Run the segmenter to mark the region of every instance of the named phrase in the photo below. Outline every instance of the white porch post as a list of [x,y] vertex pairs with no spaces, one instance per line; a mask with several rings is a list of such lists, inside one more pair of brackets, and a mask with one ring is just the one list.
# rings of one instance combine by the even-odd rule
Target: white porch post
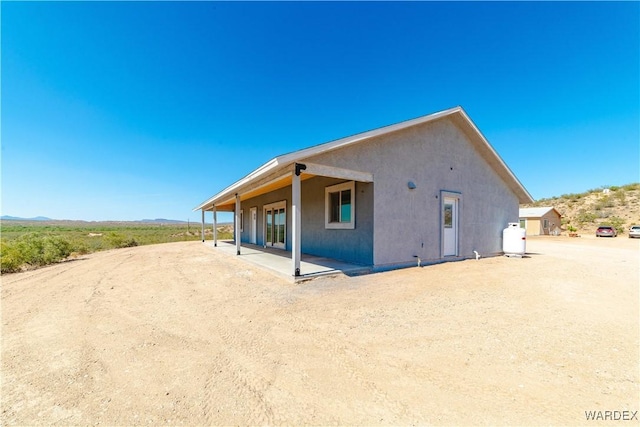
[[217,247],[217,215],[216,206],[214,205],[212,210],[213,212],[213,236],[214,246]]
[[240,196],[236,192],[235,215],[235,235],[237,255],[240,255],[241,241],[241,220],[240,213],[241,207]]
[[300,276],[301,246],[301,183],[300,174],[306,167],[298,163],[294,164],[295,172],[292,177],[292,258],[293,276]]
[[201,211],[201,233],[202,241],[204,244],[205,240],[205,233],[204,235],[205,227],[205,214],[204,207]]

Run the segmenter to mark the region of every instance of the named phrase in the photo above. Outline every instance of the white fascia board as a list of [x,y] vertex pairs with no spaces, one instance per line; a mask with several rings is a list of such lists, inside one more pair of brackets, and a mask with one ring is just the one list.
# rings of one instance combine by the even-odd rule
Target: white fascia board
[[552,207],[536,207],[532,208],[520,208],[519,212],[519,216],[523,218],[534,218],[541,217],[545,215],[555,209]]
[[449,109],[413,119],[343,138],[279,156],[266,163],[262,166],[194,208],[193,211],[202,209],[206,206],[227,198],[235,193],[238,189],[263,175],[277,167],[293,163],[312,156],[333,150],[365,140],[413,126],[435,120],[462,111],[462,107],[458,106]]
[[523,192],[530,200],[530,202],[535,201],[528,191],[519,180],[491,145],[482,133],[471,119],[461,107],[459,107],[459,111],[462,116],[468,123],[472,128],[475,133],[479,136],[486,147],[497,160],[500,164],[507,172],[513,181],[520,187]]
[[194,211],[202,209],[206,206],[226,198],[238,191],[242,187],[256,180],[278,167],[285,166],[322,153],[340,148],[382,135],[443,118],[455,114],[460,114],[482,141],[486,147],[527,197],[533,202],[533,198],[493,148],[466,113],[461,106],[449,109],[413,119],[343,138],[279,156],[266,163],[262,166],[193,209]]
[[202,209],[206,206],[226,198],[235,193],[241,187],[262,176],[275,168],[279,165],[278,158],[274,158],[249,174],[229,186],[193,209],[195,211]]

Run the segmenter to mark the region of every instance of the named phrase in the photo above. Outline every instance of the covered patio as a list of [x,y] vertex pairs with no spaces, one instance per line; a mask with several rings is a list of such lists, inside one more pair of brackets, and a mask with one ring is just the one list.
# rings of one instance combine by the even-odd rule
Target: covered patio
[[[354,275],[368,273],[372,269],[368,266],[349,263],[329,258],[315,256],[301,253],[299,275],[293,276],[294,282],[306,280],[320,276],[338,274]],[[279,249],[267,248],[257,245],[242,243],[240,259],[277,274],[285,278],[292,279],[291,271],[292,255],[291,251],[283,251]],[[211,241],[205,242],[213,249],[229,256],[237,256],[236,242],[232,240],[218,240],[216,245]]]
[[[315,177],[326,177],[364,183],[373,183],[373,177],[371,173],[305,162],[299,163],[294,161],[306,154],[312,154],[299,152],[278,157],[203,203],[193,210],[201,210],[202,226],[202,241],[205,242],[205,212],[212,212],[213,220],[213,246],[222,250],[239,256],[246,255],[251,260],[258,260],[258,264],[278,272],[282,272],[297,279],[338,272],[351,272],[357,269],[366,270],[368,267],[327,258],[305,254],[301,250],[301,232],[302,228],[301,213],[302,206],[301,187],[302,181]],[[291,224],[290,229],[291,245],[288,249],[284,236],[278,235],[282,238],[280,250],[261,244],[255,236],[257,226],[253,228],[252,243],[242,242],[243,217],[242,202],[268,193],[287,188],[291,189],[289,195],[291,202],[290,213],[285,213],[284,208],[280,211],[285,219],[290,216]],[[217,240],[217,212],[234,212],[234,238],[233,242]],[[267,209],[266,204],[259,209]],[[255,224],[263,224],[262,220]],[[286,206],[286,200],[281,202]]]

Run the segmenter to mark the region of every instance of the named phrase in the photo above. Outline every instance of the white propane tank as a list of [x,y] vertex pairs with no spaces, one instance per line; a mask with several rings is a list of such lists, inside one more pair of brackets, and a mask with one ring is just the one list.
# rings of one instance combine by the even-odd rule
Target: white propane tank
[[526,230],[520,227],[519,223],[508,223],[508,227],[503,230],[503,251],[506,256],[517,256],[521,257],[525,255],[526,249]]

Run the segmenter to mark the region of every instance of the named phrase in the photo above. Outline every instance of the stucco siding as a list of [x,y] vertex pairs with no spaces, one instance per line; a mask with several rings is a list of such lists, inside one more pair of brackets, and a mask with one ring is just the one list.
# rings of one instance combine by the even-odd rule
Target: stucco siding
[[[518,198],[473,147],[461,130],[449,118],[383,135],[376,139],[312,157],[309,162],[373,173],[374,179],[374,205],[373,259],[376,266],[414,262],[417,255],[424,260],[441,260],[441,205],[440,194],[442,190],[459,193],[461,197],[459,208],[459,257],[471,257],[474,250],[486,255],[500,253],[502,249],[502,231],[509,222],[518,222]],[[406,184],[411,180],[417,187],[411,191]]]
[[[547,213],[541,217],[540,222],[540,233],[544,235],[551,235],[556,228],[560,229],[561,224],[561,218],[556,211],[552,210]],[[548,227],[544,229],[544,219],[548,220]]]
[[251,207],[257,207],[257,245],[264,245],[264,215],[263,206],[278,202],[286,201],[286,227],[285,237],[286,235],[285,246],[285,250],[291,250],[291,235],[290,237],[291,223],[290,213],[291,207],[291,187],[285,187],[266,194],[261,195],[241,202],[241,208],[244,213],[244,217],[243,230],[241,234],[241,242],[246,243],[250,243],[250,229],[249,224],[250,218],[249,213]]
[[345,181],[323,177],[315,177],[302,182],[302,205],[301,220],[302,224],[301,243],[302,252],[367,265],[373,265],[373,184],[356,182],[355,191],[355,229],[325,229],[325,187],[340,183]]
[[[561,217],[555,210],[551,210],[541,217],[535,218],[521,218],[526,220],[526,229],[527,235],[535,236],[536,235],[548,235],[552,234],[556,228],[560,230],[561,224]],[[548,220],[548,226],[546,229],[544,226],[544,219]]]
[[539,218],[527,218],[526,221],[526,232],[528,236],[533,236],[540,235],[541,227],[541,222]]
[[[373,183],[356,183],[355,192],[356,217],[354,229],[325,229],[325,187],[340,183],[345,181],[324,177],[315,177],[301,181],[301,249],[302,253],[332,258],[365,265],[372,265],[373,261]],[[250,239],[249,213],[251,207],[257,207],[257,244],[264,245],[264,205],[286,200],[286,250],[291,251],[291,185],[266,194],[243,201],[240,205],[244,212],[244,222],[240,240],[244,243],[249,243]]]

